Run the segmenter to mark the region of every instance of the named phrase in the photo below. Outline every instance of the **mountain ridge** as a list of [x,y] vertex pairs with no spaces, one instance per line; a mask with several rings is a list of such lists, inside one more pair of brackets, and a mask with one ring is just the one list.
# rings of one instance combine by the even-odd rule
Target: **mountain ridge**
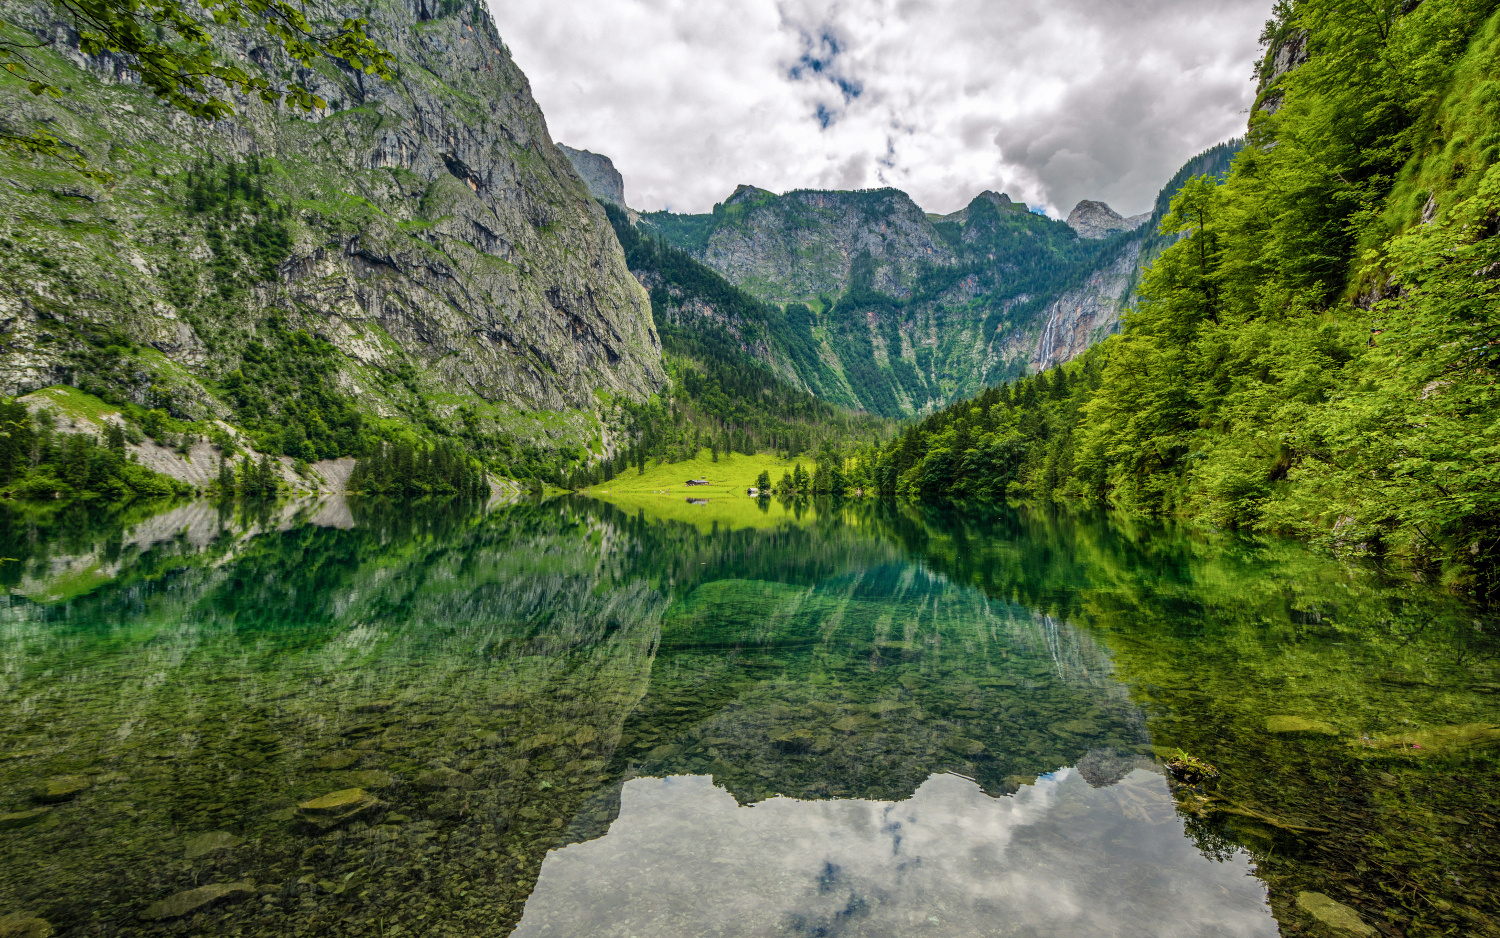
[[[760,314],[745,349],[790,383],[837,404],[891,417],[921,414],[1001,380],[1066,362],[1115,329],[1149,256],[1164,205],[1126,219],[1101,202],[1082,201],[1066,222],[1040,216],[1003,193],[984,190],[960,210],[944,215],[924,212],[905,192],[891,188],[852,191],[796,189],[780,194],[742,183],[709,213],[687,216],[668,212],[632,213],[631,224],[685,254],[774,311]],[[633,270],[653,294],[654,312],[684,329],[698,316],[741,335],[750,323],[671,283],[660,271]],[[767,342],[766,328],[786,340]],[[736,300],[727,306],[744,311],[749,305]],[[1181,186],[1181,170],[1169,186]],[[1227,157],[1210,168],[1221,172]]]

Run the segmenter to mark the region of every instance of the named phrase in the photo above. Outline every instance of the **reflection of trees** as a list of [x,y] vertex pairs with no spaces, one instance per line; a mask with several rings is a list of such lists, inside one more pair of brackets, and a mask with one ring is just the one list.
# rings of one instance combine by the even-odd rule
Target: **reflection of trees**
[[[1046,510],[931,512],[883,506],[868,510],[871,526],[953,580],[1064,618],[1107,645],[1117,672],[1147,716],[1151,737],[1161,751],[1181,747],[1221,768],[1221,793],[1268,815],[1332,830],[1328,835],[1302,838],[1240,816],[1213,825],[1194,819],[1189,830],[1209,855],[1222,852],[1226,834],[1253,849],[1283,922],[1297,918],[1288,908],[1298,890],[1316,889],[1417,930],[1448,921],[1435,913],[1431,899],[1491,915],[1500,910],[1500,893],[1481,884],[1500,866],[1500,844],[1467,836],[1470,820],[1500,800],[1500,781],[1487,755],[1372,759],[1350,742],[1409,726],[1494,722],[1494,697],[1483,690],[1500,682],[1500,650],[1491,632],[1474,628],[1475,613],[1453,597],[1343,566],[1295,545],[1133,522],[1110,515]],[[1340,735],[1270,733],[1266,716],[1287,713],[1332,724]]]

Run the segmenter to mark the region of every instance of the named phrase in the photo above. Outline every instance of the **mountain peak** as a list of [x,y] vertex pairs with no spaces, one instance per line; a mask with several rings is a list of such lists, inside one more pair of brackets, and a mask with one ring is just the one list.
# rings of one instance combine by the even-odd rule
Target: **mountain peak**
[[1127,218],[1120,215],[1104,202],[1091,200],[1082,200],[1073,208],[1065,222],[1083,239],[1102,239],[1119,232],[1135,230],[1150,217],[1149,212]]
[[585,184],[591,196],[599,201],[612,203],[622,209],[626,208],[623,177],[615,167],[609,157],[584,150],[578,150],[559,143],[558,148],[566,157]]
[[729,198],[724,201],[726,206],[752,200],[761,196],[775,196],[771,192],[749,184],[739,184]]

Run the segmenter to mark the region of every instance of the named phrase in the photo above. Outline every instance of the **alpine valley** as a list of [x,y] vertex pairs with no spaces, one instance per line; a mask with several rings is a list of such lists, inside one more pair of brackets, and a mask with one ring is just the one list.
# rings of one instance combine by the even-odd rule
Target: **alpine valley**
[[[1122,219],[1102,203],[1082,203],[1065,224],[989,191],[951,216],[928,215],[898,190],[772,193],[744,185],[708,215],[640,214],[624,206],[624,182],[606,157],[554,144],[528,85],[482,6],[433,8],[420,1],[369,6],[370,31],[397,62],[391,81],[333,67],[301,68],[228,28],[214,33],[242,66],[298,80],[328,103],[309,115],[242,96],[231,118],[207,124],[160,105],[117,57],[82,55],[78,36],[46,2],[6,5],[2,28],[12,41],[50,41],[34,58],[66,95],[36,99],[19,80],[0,79],[0,103],[17,126],[48,126],[112,176],[94,183],[58,161],[0,156],[0,327],[0,389],[97,436],[117,412],[135,456],[159,472],[199,487],[212,483],[216,455],[268,456],[283,488],[340,489],[350,460],[394,439],[455,440],[500,476],[554,480],[639,445],[648,402],[686,396],[679,369],[746,368],[824,427],[836,408],[888,418],[923,414],[998,382],[1066,361],[1116,329],[1145,264],[1163,242],[1154,232],[1176,186],[1193,173],[1223,173],[1237,146],[1224,144],[1193,160],[1165,189],[1151,215]],[[696,416],[705,436],[748,433],[788,451],[820,432],[793,432],[787,405],[775,420],[735,411]],[[329,22],[360,11],[323,3],[317,15]]]

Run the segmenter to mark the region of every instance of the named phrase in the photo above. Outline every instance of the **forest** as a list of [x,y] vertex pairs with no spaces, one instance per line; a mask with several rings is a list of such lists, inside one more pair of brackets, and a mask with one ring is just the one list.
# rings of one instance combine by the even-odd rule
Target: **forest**
[[46,499],[77,497],[87,501],[125,502],[140,498],[166,498],[185,494],[192,488],[131,461],[126,454],[126,430],[121,422],[108,423],[100,437],[88,433],[63,431],[49,410],[32,414],[25,404],[0,398],[0,494],[7,498]]
[[[1147,514],[1176,514],[1226,528],[1298,535],[1350,553],[1394,559],[1448,585],[1493,598],[1500,547],[1500,185],[1500,22],[1494,0],[1459,0],[1415,6],[1307,0],[1279,5],[1265,32],[1267,86],[1251,119],[1249,139],[1224,180],[1196,176],[1175,197],[1160,230],[1175,239],[1143,276],[1140,302],[1117,335],[1061,369],[1009,383],[932,415],[884,447],[871,471],[882,493],[928,500],[1072,496]],[[1283,76],[1269,74],[1276,49],[1305,30],[1309,60]]]

